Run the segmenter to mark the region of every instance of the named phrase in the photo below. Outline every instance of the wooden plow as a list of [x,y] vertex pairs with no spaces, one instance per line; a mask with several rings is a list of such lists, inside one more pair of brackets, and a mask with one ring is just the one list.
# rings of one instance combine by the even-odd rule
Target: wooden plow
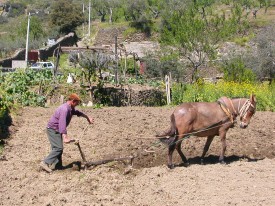
[[116,157],[105,159],[94,161],[87,161],[87,160],[84,153],[81,148],[80,144],[78,140],[77,140],[73,143],[76,145],[77,145],[79,151],[83,162],[81,164],[81,168],[84,168],[84,170],[89,169],[91,167],[95,168],[93,167],[100,165],[115,161],[129,161],[129,169],[132,169],[133,165],[133,161],[135,157],[131,155],[130,156],[120,157]]
[[[82,160],[80,167],[80,169],[84,169],[84,170],[88,169],[92,167],[93,168],[99,165],[100,165],[115,161],[128,161],[128,166],[124,173],[125,174],[129,173],[132,169],[133,171],[134,158],[135,158],[142,154],[141,153],[136,155],[132,155],[121,157],[114,157],[100,160],[94,161],[87,161],[87,160],[83,151],[80,145],[79,140],[74,140],[74,144],[77,145],[79,151],[81,156]],[[156,143],[154,143],[146,149],[142,149],[143,154],[144,152],[148,154],[149,153],[155,153],[155,151],[149,150],[150,147],[156,145]],[[83,131],[83,135],[81,136],[84,136],[85,132],[88,127],[88,125]],[[159,140],[157,144],[161,143],[160,142]]]

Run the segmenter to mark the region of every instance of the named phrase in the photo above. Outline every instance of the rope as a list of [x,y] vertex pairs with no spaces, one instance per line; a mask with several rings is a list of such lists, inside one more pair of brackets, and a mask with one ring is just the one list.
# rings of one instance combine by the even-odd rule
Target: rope
[[254,107],[251,103],[250,100],[246,100],[246,101],[241,108],[239,114],[240,112],[240,117],[244,117],[246,115],[249,108],[251,105],[254,109]]
[[158,140],[156,141],[146,148],[142,150],[147,153],[153,153],[156,152],[148,149],[154,146],[158,145],[162,143],[160,140]]
[[82,135],[81,134],[80,139],[83,137],[86,131],[89,126],[89,123],[84,129]]
[[[224,125],[228,124],[232,124],[231,122],[227,122],[225,123],[224,123],[220,125],[214,126],[210,126],[204,129],[199,130],[194,132],[188,133],[181,135],[174,135],[177,137],[186,136],[174,142],[171,142],[173,143],[168,145],[170,146],[184,140],[189,138],[195,134],[205,131],[209,131],[208,130],[223,126]],[[213,125],[219,124],[221,122],[223,121],[220,121],[219,123],[216,123]]]
[[[171,144],[168,145],[170,146],[184,140],[189,138],[195,134],[212,129],[228,124],[231,124],[231,122],[226,122],[221,124],[219,123],[226,121],[224,120],[221,121],[210,126],[200,130],[194,132],[188,133],[181,135],[173,135],[176,137],[186,136],[185,137],[183,137],[183,138],[171,143]],[[159,140],[153,143],[145,149],[142,150],[148,153],[153,153],[154,151],[147,150],[150,148],[154,146],[163,143]],[[152,139],[150,138],[145,138],[148,139]]]
[[221,121],[210,126],[194,132],[188,133],[181,135],[174,135],[178,137],[179,137],[187,135],[191,135],[199,133],[204,131],[208,131],[208,130],[216,128],[227,124],[231,124],[231,122],[226,122],[222,124],[219,123],[226,121],[224,120],[222,121]]

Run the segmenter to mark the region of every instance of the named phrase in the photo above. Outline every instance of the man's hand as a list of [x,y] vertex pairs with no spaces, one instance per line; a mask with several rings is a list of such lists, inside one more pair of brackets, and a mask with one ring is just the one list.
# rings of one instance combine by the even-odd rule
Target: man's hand
[[94,123],[94,119],[91,117],[87,117],[87,120],[89,123],[90,124]]
[[82,114],[81,116],[85,118],[86,118],[89,123],[90,124],[94,123],[94,119],[93,118],[86,115],[87,114]]
[[74,139],[67,139],[62,141],[67,144],[70,143],[77,141]]
[[74,139],[70,139],[66,134],[62,134],[63,140],[63,142],[67,144],[72,142],[76,142],[75,141]]
[[77,145],[79,144],[79,139],[75,139],[74,144]]

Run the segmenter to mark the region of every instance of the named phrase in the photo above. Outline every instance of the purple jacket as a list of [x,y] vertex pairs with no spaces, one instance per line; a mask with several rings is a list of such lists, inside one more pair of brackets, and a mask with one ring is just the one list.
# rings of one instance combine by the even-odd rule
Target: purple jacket
[[69,124],[73,115],[81,116],[83,113],[77,110],[71,108],[71,107],[68,103],[64,103],[56,109],[55,113],[52,115],[48,123],[47,127],[53,129],[58,132],[62,134],[67,134],[67,130],[66,128]]

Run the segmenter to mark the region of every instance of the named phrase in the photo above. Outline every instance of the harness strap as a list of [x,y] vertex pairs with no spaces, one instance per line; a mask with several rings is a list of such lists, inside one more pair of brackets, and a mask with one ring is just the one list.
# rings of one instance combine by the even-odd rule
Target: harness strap
[[[224,98],[225,98],[227,97],[223,97],[221,98],[217,101],[221,108],[225,113],[228,117],[230,119],[231,123],[234,123],[235,114],[234,116],[226,104],[224,100]],[[235,108],[233,107],[232,107],[233,109]],[[233,106],[232,102],[231,103]]]
[[227,99],[229,100],[233,111],[235,116],[235,118],[238,114],[235,108],[231,99]]

